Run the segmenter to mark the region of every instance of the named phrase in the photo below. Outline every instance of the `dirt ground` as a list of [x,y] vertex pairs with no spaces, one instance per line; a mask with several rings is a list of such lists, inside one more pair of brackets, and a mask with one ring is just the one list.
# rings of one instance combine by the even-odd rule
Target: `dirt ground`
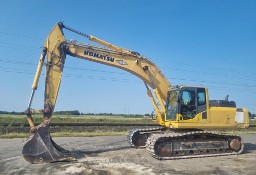
[[170,174],[213,174],[256,174],[256,134],[244,134],[243,137],[245,144],[245,150],[243,154],[239,155],[217,157],[199,158],[163,161],[157,160],[150,156],[145,149],[138,149],[130,148],[125,136],[84,137],[78,137],[54,138],[55,142],[67,149],[72,151],[76,155],[78,159],[76,162],[67,162],[43,164],[30,164],[24,160],[21,154],[22,147],[26,139],[0,139],[0,174],[10,174],[14,175],[19,174],[24,174],[28,175],[35,174],[40,174],[44,175],[51,174],[59,175],[70,174],[90,174],[101,175],[108,174],[112,175],[127,174],[161,174],[165,175]]

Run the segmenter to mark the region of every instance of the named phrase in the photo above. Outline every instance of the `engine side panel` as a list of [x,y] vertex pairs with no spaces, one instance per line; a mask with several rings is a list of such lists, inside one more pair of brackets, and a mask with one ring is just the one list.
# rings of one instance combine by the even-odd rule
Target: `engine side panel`
[[165,125],[166,127],[175,128],[187,128],[208,129],[214,129],[219,128],[223,129],[240,128],[248,128],[249,126],[249,114],[247,109],[243,109],[226,107],[211,107],[206,111],[204,111],[194,116],[194,117],[190,119],[186,119],[182,118],[179,114],[177,117],[177,120],[173,121],[166,121]]

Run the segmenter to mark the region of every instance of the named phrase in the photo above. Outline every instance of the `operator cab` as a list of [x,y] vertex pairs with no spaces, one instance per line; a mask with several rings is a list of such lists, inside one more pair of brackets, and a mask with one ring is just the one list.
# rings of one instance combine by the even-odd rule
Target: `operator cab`
[[202,112],[206,110],[206,88],[204,87],[193,87],[181,86],[179,87],[172,87],[168,92],[167,101],[166,105],[167,113],[166,120],[176,120],[177,113],[178,115],[179,113],[180,119],[186,120],[194,118],[197,114]]

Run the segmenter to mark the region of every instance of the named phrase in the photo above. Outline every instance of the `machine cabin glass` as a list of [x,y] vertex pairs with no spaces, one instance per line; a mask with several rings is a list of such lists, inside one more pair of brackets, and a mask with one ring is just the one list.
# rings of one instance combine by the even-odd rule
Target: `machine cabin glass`
[[179,90],[170,90],[168,93],[167,97],[166,110],[167,108],[166,116],[166,120],[176,120],[176,116],[178,109],[178,98]]
[[205,88],[186,87],[184,88],[182,88],[180,93],[179,108],[179,112],[182,116],[183,120],[191,119],[195,117],[195,115],[206,110],[206,99]]

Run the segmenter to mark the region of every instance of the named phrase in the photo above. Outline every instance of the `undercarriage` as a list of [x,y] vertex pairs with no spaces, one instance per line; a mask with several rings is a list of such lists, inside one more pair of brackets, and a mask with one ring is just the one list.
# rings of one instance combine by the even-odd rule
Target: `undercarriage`
[[214,132],[199,130],[172,130],[160,127],[159,128],[139,129],[134,129],[129,132],[128,138],[132,147],[141,148],[146,148],[149,153],[154,157],[158,159],[164,160],[175,159],[194,158],[199,157],[220,156],[236,154],[240,154],[244,149],[244,145],[242,140],[240,136],[224,134]]

